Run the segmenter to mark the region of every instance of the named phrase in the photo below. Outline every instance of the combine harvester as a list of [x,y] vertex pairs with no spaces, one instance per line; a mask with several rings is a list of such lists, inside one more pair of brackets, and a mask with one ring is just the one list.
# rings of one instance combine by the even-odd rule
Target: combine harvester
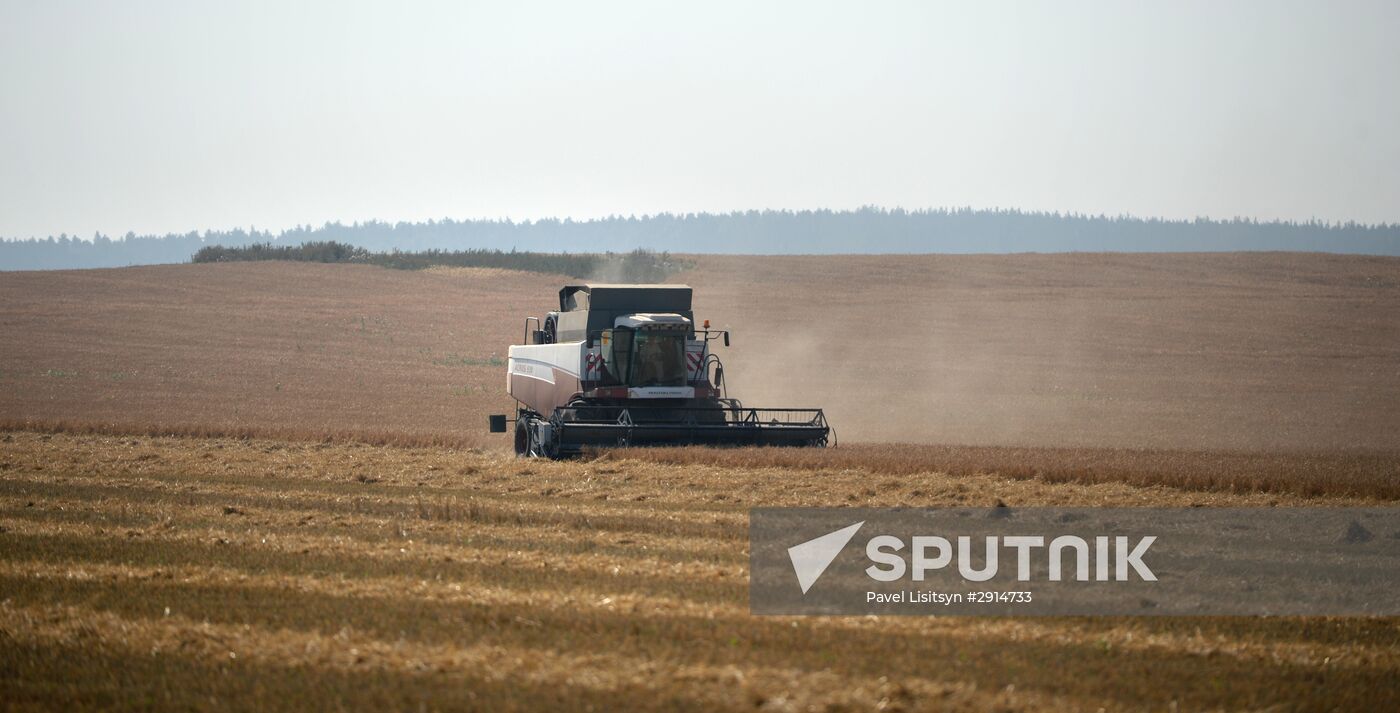
[[[729,346],[729,332],[709,329],[708,319],[696,330],[691,307],[692,289],[686,285],[570,285],[561,289],[559,311],[525,319],[526,344],[509,346],[507,390],[517,402],[514,443],[516,455],[559,459],[579,455],[585,448],[698,444],[713,446],[825,446],[830,432],[821,409],[748,408],[726,396],[723,365],[709,347],[716,339]],[[491,415],[491,432],[507,432],[506,415]]]

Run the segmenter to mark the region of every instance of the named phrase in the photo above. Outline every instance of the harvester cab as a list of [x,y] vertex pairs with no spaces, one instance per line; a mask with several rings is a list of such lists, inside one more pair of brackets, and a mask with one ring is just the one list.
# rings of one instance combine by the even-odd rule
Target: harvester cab
[[[708,319],[697,329],[691,307],[692,288],[682,285],[635,285],[585,284],[565,286],[559,293],[559,310],[525,320],[525,344],[510,346],[507,367],[507,390],[517,403],[514,444],[517,455],[556,458],[575,456],[588,447],[665,445],[714,445],[826,446],[829,430],[821,409],[749,408],[727,395],[720,358],[711,350],[712,341],[729,345],[729,332],[710,329]],[[506,417],[491,416],[492,432],[506,432]]]

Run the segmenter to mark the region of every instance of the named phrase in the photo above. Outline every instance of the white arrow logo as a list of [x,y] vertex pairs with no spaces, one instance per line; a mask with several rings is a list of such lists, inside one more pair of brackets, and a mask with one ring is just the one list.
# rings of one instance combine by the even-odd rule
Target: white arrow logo
[[854,524],[789,548],[788,553],[804,595],[824,572],[834,559],[863,525],[863,521]]

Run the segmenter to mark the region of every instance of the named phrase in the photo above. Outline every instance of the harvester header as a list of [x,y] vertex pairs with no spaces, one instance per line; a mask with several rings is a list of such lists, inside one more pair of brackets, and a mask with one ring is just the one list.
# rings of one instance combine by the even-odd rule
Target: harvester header
[[[525,319],[525,344],[510,346],[507,367],[507,390],[516,401],[515,450],[518,455],[558,458],[579,454],[586,447],[699,444],[712,445],[826,446],[829,430],[821,409],[748,408],[726,394],[723,365],[710,348],[712,341],[729,345],[729,331],[696,327],[691,305],[692,289],[683,285],[592,283],[566,286],[559,292],[559,311]],[[492,431],[505,432],[505,416],[492,417]]]

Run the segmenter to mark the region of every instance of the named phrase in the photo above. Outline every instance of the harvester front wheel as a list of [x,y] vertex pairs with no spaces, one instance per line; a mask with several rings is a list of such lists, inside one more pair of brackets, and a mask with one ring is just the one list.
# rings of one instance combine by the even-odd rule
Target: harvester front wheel
[[514,449],[516,457],[528,457],[531,453],[531,438],[528,418],[522,415],[517,418],[514,439]]

